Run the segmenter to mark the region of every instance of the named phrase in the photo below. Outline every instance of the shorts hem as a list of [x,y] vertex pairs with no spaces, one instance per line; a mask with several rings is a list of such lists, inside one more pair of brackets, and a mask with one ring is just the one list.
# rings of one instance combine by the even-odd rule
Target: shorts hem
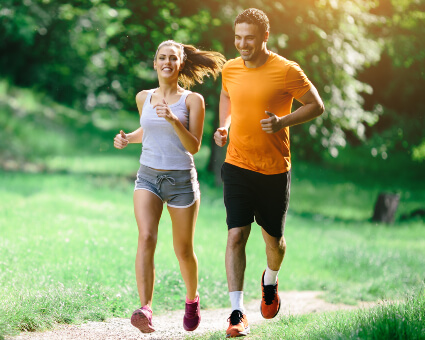
[[200,199],[200,194],[199,196],[195,198],[192,202],[187,205],[183,206],[177,206],[167,203],[167,206],[173,208],[186,208],[191,207],[194,203],[195,205],[196,201]]
[[164,202],[160,196],[156,193],[153,191],[146,188],[135,188],[134,191],[139,190],[143,190],[148,191],[152,193],[158,197],[162,202]]
[[228,230],[236,228],[240,228],[252,225],[252,223],[256,222],[254,221],[250,222],[249,222],[245,224],[239,225],[231,225],[227,224],[227,226]]

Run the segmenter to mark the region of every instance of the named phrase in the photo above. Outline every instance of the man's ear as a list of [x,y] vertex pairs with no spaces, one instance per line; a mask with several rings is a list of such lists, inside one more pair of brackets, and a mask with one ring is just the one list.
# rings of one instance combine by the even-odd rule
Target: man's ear
[[269,31],[266,31],[264,37],[264,42],[268,42],[269,36]]

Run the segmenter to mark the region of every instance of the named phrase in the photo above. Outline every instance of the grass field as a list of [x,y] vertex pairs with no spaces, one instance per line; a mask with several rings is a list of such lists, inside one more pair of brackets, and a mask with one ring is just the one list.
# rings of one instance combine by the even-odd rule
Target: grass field
[[[351,311],[344,311],[320,313],[299,316],[289,315],[277,316],[275,320],[270,320],[265,323],[251,327],[250,339],[286,339],[290,340],[307,339],[330,340],[341,339],[372,339],[376,340],[389,339],[425,339],[425,296],[423,292],[419,294],[408,295],[400,302],[381,301],[376,307]],[[218,331],[195,337],[191,337],[188,339],[207,340],[214,340],[223,339],[223,331]]]
[[[93,112],[89,120],[85,115],[52,102],[49,98],[31,91],[10,87],[5,81],[0,81],[0,133],[2,167],[16,171],[0,171],[0,338],[26,330],[31,331],[52,327],[57,323],[78,323],[87,320],[104,320],[111,316],[126,317],[139,305],[134,274],[134,259],[137,243],[137,229],[133,213],[132,199],[134,175],[137,170],[140,146],[133,145],[122,151],[112,150],[112,140],[116,125],[127,131],[138,123],[137,118],[122,112]],[[390,338],[423,339],[424,302],[423,293],[425,274],[425,224],[423,218],[401,220],[401,216],[425,206],[425,164],[412,164],[408,155],[403,154],[383,160],[371,157],[367,147],[342,151],[337,159],[330,159],[324,164],[314,164],[294,159],[290,208],[285,231],[288,247],[287,254],[280,275],[280,290],[320,290],[327,301],[354,304],[359,301],[402,301],[401,305],[392,305],[358,313],[348,312],[280,318],[271,323],[272,327],[255,328],[255,338],[269,337],[273,328],[273,338],[304,339],[375,339]],[[199,264],[200,291],[203,308],[229,307],[224,262],[224,255],[227,233],[221,188],[210,186],[214,182],[205,169],[208,158],[208,148],[203,147],[196,157],[201,185],[202,196],[195,243]],[[185,290],[172,248],[170,219],[166,211],[161,221],[155,261],[157,273],[153,309],[158,314],[184,307]],[[259,228],[254,225],[247,247],[247,266],[245,282],[245,301],[259,298],[259,279],[266,265],[263,242]],[[394,225],[375,224],[370,221],[377,196],[382,191],[400,193],[400,203]],[[221,332],[207,339],[221,338]],[[414,336],[405,336],[406,328]]]
[[[68,158],[59,162],[53,158],[49,166],[56,172],[41,173],[1,172],[0,177],[0,307],[0,334],[11,334],[24,330],[34,330],[50,327],[57,322],[65,323],[104,319],[113,316],[127,317],[138,304],[134,273],[134,257],[136,248],[137,232],[132,205],[133,180],[130,175],[137,169],[137,156],[113,155],[99,157]],[[322,290],[324,299],[334,302],[355,303],[360,300],[373,301],[384,299],[395,300],[420,290],[424,282],[425,262],[425,229],[422,219],[397,222],[393,225],[377,225],[369,221],[376,195],[386,183],[377,183],[372,187],[358,185],[346,174],[324,169],[315,172],[308,164],[299,162],[299,166],[294,168],[291,205],[286,227],[288,251],[280,276],[280,290]],[[221,189],[208,186],[208,175],[201,173],[202,202],[196,233],[196,251],[200,265],[200,291],[203,307],[228,307],[228,299],[224,265],[224,253],[226,240],[225,213],[221,196]],[[173,251],[169,216],[166,212],[161,220],[159,240],[156,255],[157,273],[153,308],[157,313],[183,308],[185,292]],[[245,291],[246,300],[258,297],[258,282],[265,265],[264,247],[259,229],[254,226],[248,245]],[[400,210],[419,206],[425,201],[423,184],[410,186],[405,183]]]

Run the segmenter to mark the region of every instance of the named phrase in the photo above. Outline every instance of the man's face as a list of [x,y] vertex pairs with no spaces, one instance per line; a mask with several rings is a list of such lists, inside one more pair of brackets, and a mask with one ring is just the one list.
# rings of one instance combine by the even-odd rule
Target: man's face
[[235,25],[235,46],[244,61],[248,61],[253,62],[259,57],[261,51],[266,49],[266,43],[268,36],[268,31],[265,35],[261,34],[259,29],[256,25],[252,24],[244,23],[240,23]]

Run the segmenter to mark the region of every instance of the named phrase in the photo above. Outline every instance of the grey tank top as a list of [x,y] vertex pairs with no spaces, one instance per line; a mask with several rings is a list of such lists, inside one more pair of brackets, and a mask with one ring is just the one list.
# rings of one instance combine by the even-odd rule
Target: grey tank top
[[[155,90],[151,89],[147,96],[142,109],[142,114],[140,118],[140,123],[143,130],[142,145],[142,152],[140,158],[140,164],[156,169],[173,170],[187,170],[195,167],[194,162],[193,155],[184,148],[172,125],[163,118],[157,116],[156,112],[151,103],[152,94]],[[192,92],[185,90],[178,102],[168,105],[174,115],[176,115],[185,128],[189,129],[189,113],[186,106],[186,98]]]

